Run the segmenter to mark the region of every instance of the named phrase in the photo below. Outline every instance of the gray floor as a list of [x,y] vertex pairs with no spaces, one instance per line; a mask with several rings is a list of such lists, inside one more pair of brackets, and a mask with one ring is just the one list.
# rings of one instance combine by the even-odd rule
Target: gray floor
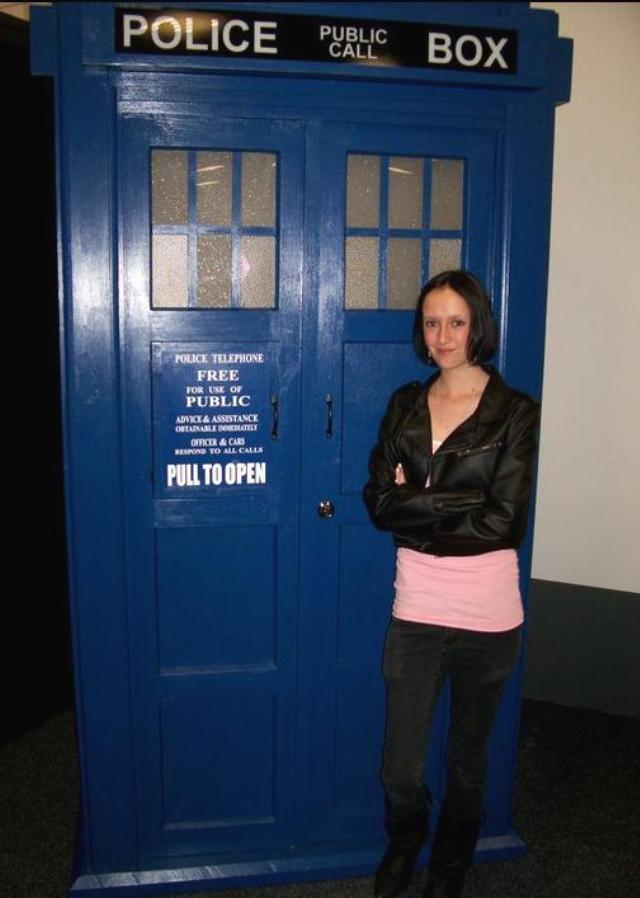
[[[515,822],[529,849],[527,856],[506,864],[488,864],[472,869],[464,898],[640,898],[640,721],[525,700],[521,736]],[[63,714],[0,749],[0,898],[64,898],[71,874],[77,783],[71,714]],[[371,898],[371,877],[265,888],[231,889],[215,892],[225,898]],[[417,874],[406,898],[419,898],[423,873]]]

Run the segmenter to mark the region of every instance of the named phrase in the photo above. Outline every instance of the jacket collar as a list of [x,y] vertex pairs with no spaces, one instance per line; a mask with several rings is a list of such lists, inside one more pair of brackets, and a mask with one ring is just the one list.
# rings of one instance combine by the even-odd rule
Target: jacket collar
[[[482,395],[476,411],[448,436],[442,445],[441,451],[456,451],[473,445],[476,438],[477,430],[480,424],[504,418],[511,395],[511,391],[495,368],[489,366],[484,368],[490,376]],[[403,429],[405,437],[430,455],[432,442],[431,426],[427,403],[427,393],[439,376],[438,372],[425,382],[419,392]]]

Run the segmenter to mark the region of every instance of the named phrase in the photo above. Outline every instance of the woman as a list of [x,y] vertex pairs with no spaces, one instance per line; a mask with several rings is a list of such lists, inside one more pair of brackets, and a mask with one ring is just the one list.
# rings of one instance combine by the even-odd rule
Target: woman
[[423,781],[427,732],[436,701],[446,676],[452,685],[446,792],[432,845],[425,898],[454,898],[462,893],[465,874],[472,861],[481,820],[488,739],[503,688],[517,660],[523,614],[519,588],[516,549],[525,534],[539,408],[531,398],[507,386],[495,370],[482,366],[495,350],[497,332],[485,288],[472,274],[456,270],[437,274],[420,292],[414,320],[414,344],[419,357],[440,370],[423,385],[413,383],[400,388],[391,398],[370,463],[370,478],[364,496],[372,519],[380,529],[392,531],[397,549],[396,591],[382,664],[387,690],[387,720],[382,770],[389,844],[375,877],[376,898],[392,898],[407,888],[418,855],[426,839],[431,795]]

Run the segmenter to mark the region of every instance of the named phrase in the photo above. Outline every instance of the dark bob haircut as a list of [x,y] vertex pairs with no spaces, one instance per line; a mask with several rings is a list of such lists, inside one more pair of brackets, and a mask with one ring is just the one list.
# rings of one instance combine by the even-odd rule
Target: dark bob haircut
[[432,291],[448,287],[457,293],[466,303],[470,312],[470,331],[467,352],[467,357],[472,364],[480,364],[488,360],[496,351],[498,336],[498,329],[492,313],[489,296],[483,284],[470,272],[463,270],[447,270],[433,277],[422,289],[419,295],[416,307],[413,326],[413,341],[415,350],[419,358],[427,364],[432,364],[424,339],[422,314],[425,298]]

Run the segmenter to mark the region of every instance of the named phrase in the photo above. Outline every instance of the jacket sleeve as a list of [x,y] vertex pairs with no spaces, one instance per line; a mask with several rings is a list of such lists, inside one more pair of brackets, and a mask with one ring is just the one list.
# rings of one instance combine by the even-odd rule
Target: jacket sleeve
[[524,537],[532,482],[534,457],[536,452],[539,415],[539,405],[527,397],[522,396],[515,402],[507,423],[504,440],[497,459],[486,501],[483,505],[441,522],[435,535],[438,554],[463,554],[466,547],[482,545],[488,551],[505,547],[517,547]]
[[411,407],[406,400],[406,388],[400,388],[392,397],[380,427],[378,441],[371,454],[369,465],[370,477],[364,489],[364,499],[372,521],[380,530],[389,530],[399,534],[406,533],[425,537],[444,520],[453,515],[457,517],[462,513],[482,505],[486,499],[482,490],[447,490],[408,483],[399,487],[395,482],[395,469],[400,460],[398,442],[402,427]]

